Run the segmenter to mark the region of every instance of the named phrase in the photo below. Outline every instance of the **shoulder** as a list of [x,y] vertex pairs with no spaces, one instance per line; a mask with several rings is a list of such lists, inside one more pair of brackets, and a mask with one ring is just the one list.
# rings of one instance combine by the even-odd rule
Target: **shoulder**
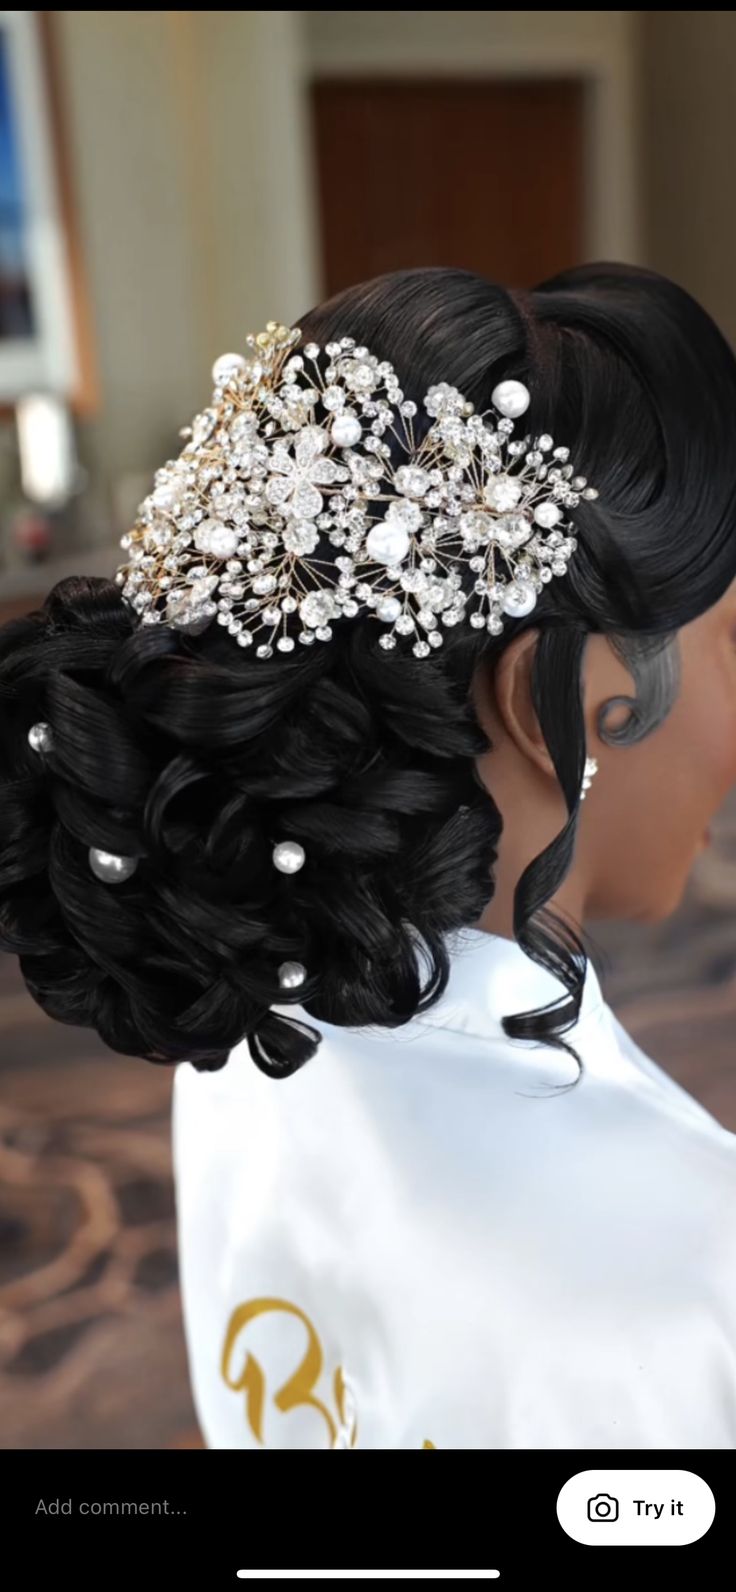
[[663,1066],[657,1062],[636,1042],[622,1022],[609,1008],[608,1012],[612,1030],[621,1056],[628,1064],[634,1068],[644,1084],[658,1093],[685,1123],[689,1123],[709,1133],[720,1146],[736,1158],[736,1135],[728,1129]]
[[258,1160],[296,1150],[313,1163],[326,1152],[332,1169],[345,1153],[348,1176],[354,1146],[384,1139],[396,1155],[402,1154],[402,1130],[415,1152],[425,1132],[433,1156],[441,1137],[444,1159],[474,1150],[491,1158],[507,1136],[515,1140],[518,1155],[538,1153],[540,1134],[550,1152],[555,1143],[579,1142],[619,1156],[625,1142],[649,1136],[652,1146],[669,1141],[674,1149],[689,1137],[706,1151],[713,1146],[736,1168],[736,1138],[637,1045],[594,987],[582,1019],[567,1036],[575,1055],[547,1044],[509,1039],[498,1022],[476,1022],[477,1013],[462,1003],[445,1002],[395,1029],[342,1028],[317,1020],[297,1006],[288,1009],[319,1031],[322,1040],[314,1057],[295,1073],[278,1081],[263,1074],[253,1062],[246,1043],[237,1046],[218,1073],[199,1073],[187,1063],[177,1067],[174,1091],[175,1126],[179,1134],[217,1142],[222,1155],[230,1142],[238,1154],[246,1143],[257,1142]]

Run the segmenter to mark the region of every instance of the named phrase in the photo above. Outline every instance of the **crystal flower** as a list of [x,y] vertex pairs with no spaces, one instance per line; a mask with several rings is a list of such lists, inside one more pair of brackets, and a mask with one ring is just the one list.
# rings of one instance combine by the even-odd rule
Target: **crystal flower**
[[307,521],[315,520],[323,509],[323,497],[318,488],[348,479],[348,471],[324,456],[329,440],[326,432],[315,426],[307,426],[297,433],[292,452],[286,442],[275,444],[268,464],[271,474],[266,487],[266,496],[269,502],[283,514]]

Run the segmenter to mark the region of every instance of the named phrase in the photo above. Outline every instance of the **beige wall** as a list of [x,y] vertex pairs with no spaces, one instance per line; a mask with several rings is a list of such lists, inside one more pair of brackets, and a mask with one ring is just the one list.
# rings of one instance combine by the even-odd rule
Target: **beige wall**
[[652,266],[676,278],[703,302],[736,344],[736,213],[733,206],[736,165],[736,14],[732,11],[688,11],[642,12],[641,41],[641,102],[647,257]]
[[[98,479],[142,478],[177,445],[177,430],[207,396],[211,359],[273,314],[291,320],[320,295],[305,87],[312,74],[357,71],[583,71],[604,115],[590,126],[599,146],[591,190],[591,253],[643,259],[679,278],[697,294],[736,338],[736,222],[731,214],[730,177],[736,134],[736,15],[732,12],[344,12],[62,11],[56,13],[67,124],[92,296],[103,408],[83,437],[84,452]],[[642,176],[645,202],[637,208],[637,182]]]
[[[304,92],[310,74],[332,70],[393,70],[413,62],[416,70],[559,70],[564,64],[610,72],[617,103],[605,152],[625,172],[625,143],[630,138],[631,12],[437,12],[425,14],[418,29],[416,12],[160,11],[63,11],[56,13],[67,122],[93,300],[103,402],[102,414],[85,429],[84,448],[92,468],[112,477],[147,471],[174,447],[177,430],[206,396],[207,375],[215,352],[241,343],[244,332],[272,315],[292,319],[320,295],[315,243],[314,193]],[[625,180],[594,185],[592,209],[606,187],[600,234],[631,253],[630,184]],[[360,199],[346,194],[346,207]]]
[[272,316],[291,320],[317,296],[313,263],[310,176],[302,119],[299,13],[287,12],[61,11],[55,14],[60,46],[65,108],[92,297],[103,405],[99,418],[86,429],[85,447],[91,463],[114,478],[125,472],[146,471],[162,459],[197,406],[209,397],[209,370],[216,353],[241,345],[244,334]]
[[451,9],[420,12],[412,10],[376,10],[306,11],[306,40],[312,63],[323,69],[342,70],[358,56],[366,70],[393,68],[400,72],[423,71],[441,59],[446,70],[466,70],[475,59],[478,71],[485,71],[490,63],[513,69],[515,61],[545,56],[552,70],[561,63],[590,60],[591,54],[627,52],[638,13],[627,11],[524,10],[473,10]]

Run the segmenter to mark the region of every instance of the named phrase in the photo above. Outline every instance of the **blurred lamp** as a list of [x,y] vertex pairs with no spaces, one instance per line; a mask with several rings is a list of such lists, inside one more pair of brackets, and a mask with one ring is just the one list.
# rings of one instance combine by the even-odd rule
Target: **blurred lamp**
[[16,402],[16,417],[22,486],[27,499],[48,509],[61,508],[74,493],[78,473],[75,444],[69,410],[62,400],[51,394],[27,394]]

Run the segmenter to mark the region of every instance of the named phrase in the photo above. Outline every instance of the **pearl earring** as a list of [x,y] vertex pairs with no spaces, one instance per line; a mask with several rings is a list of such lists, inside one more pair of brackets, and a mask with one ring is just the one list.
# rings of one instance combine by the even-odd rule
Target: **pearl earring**
[[586,758],[580,796],[581,801],[585,799],[585,796],[591,785],[593,778],[598,770],[598,764],[596,758]]

